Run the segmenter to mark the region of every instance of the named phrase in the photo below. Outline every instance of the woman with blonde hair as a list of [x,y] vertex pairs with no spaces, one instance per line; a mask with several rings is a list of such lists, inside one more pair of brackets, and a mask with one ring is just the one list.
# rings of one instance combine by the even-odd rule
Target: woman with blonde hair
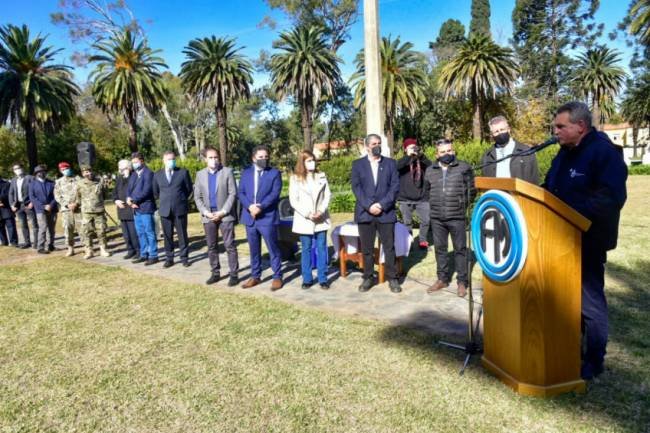
[[314,154],[308,150],[303,150],[299,154],[294,173],[290,178],[289,189],[290,203],[294,211],[292,231],[300,235],[301,245],[301,264],[303,284],[302,288],[307,289],[314,284],[312,270],[312,247],[315,243],[318,281],[322,289],[328,289],[327,272],[328,263],[327,250],[327,232],[330,227],[330,220],[328,210],[331,194],[326,175],[318,171]]

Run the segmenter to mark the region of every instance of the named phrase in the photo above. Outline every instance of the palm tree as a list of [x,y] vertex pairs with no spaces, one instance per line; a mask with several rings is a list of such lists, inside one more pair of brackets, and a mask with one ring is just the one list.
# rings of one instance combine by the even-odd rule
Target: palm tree
[[[394,133],[395,119],[400,111],[404,111],[413,116],[417,108],[424,99],[424,90],[427,84],[424,59],[421,54],[413,50],[413,43],[407,42],[402,44],[399,37],[394,40],[390,38],[383,37],[380,49],[383,103],[385,119],[385,127],[389,146],[394,152]],[[355,87],[354,103],[357,108],[365,104],[365,69],[364,50],[361,50],[355,59],[356,71],[350,79]]]
[[92,47],[99,52],[89,58],[90,62],[96,62],[97,66],[90,76],[90,80],[93,81],[92,91],[96,104],[105,112],[122,113],[129,127],[129,146],[132,152],[136,152],[138,148],[137,137],[137,118],[140,110],[145,109],[152,115],[156,114],[161,106],[166,102],[167,94],[159,68],[167,68],[162,58],[155,55],[161,50],[152,50],[144,39],[139,41],[136,35],[130,29],[125,29],[120,33],[115,35],[106,41],[96,43]]
[[316,26],[300,26],[290,31],[281,33],[279,40],[274,42],[273,47],[282,51],[271,56],[272,87],[279,97],[293,96],[300,109],[302,129],[305,149],[312,150],[313,146],[311,134],[315,110],[322,97],[332,96],[336,85],[340,80],[339,59],[333,50],[328,45],[324,28]]
[[603,46],[589,50],[578,56],[578,62],[575,75],[573,80],[579,90],[586,99],[591,102],[591,106],[596,128],[601,125],[601,110],[602,106],[606,101],[614,98],[622,86],[626,76],[625,72],[621,67],[617,65],[620,61],[618,52]]
[[650,126],[650,73],[646,73],[637,78],[636,82],[628,82],[626,93],[621,105],[621,113],[626,120],[633,126],[633,153],[635,158],[637,155],[637,141],[639,128],[646,126]]
[[227,106],[237,100],[249,98],[253,67],[247,59],[237,52],[242,48],[236,48],[234,39],[218,38],[211,36],[210,38],[196,39],[190,41],[183,51],[187,59],[182,65],[180,76],[185,89],[196,101],[203,102],[214,99],[216,120],[219,132],[220,150],[220,156],[222,163],[226,165],[228,148],[227,119]]
[[461,45],[458,52],[442,69],[438,82],[446,98],[457,96],[469,97],[473,106],[473,123],[472,130],[474,139],[481,139],[482,131],[483,105],[487,98],[495,98],[499,92],[509,92],[516,79],[519,71],[511,49],[501,47],[485,35],[473,35]]
[[45,38],[39,35],[30,41],[30,32],[27,26],[18,27],[11,25],[0,27],[0,126],[8,121],[21,126],[25,132],[28,161],[31,171],[38,163],[36,131],[43,128],[56,129],[71,118],[75,111],[74,97],[80,93],[78,86],[74,83],[68,66],[52,63],[59,50],[44,46]]
[[630,20],[630,33],[638,37],[643,44],[650,45],[650,0],[636,0],[631,7],[628,14]]

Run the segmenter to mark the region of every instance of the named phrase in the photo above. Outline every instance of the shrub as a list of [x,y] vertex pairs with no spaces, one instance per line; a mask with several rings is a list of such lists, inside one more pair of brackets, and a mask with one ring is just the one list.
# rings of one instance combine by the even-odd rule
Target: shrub
[[351,169],[353,161],[359,157],[353,156],[345,155],[347,156],[333,156],[330,160],[319,162],[319,169],[325,173],[329,181],[330,185],[345,185],[349,186],[351,182]]
[[330,213],[340,213],[347,212],[345,213],[354,212],[354,209],[356,201],[355,196],[350,192],[339,193],[333,194],[332,198],[330,202],[329,209]]
[[642,165],[635,165],[628,167],[628,174],[631,175],[650,175],[650,166],[649,164],[646,164]]

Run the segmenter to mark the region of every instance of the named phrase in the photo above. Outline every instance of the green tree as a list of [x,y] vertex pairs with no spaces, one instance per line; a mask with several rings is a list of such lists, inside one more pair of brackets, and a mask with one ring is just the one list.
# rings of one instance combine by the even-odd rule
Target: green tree
[[445,61],[451,58],[456,52],[465,39],[465,27],[459,20],[453,19],[449,19],[443,23],[440,29],[439,34],[435,41],[429,43],[429,47],[438,61]]
[[630,33],[637,37],[645,46],[650,45],[650,0],[635,0],[632,4],[629,13],[630,20],[630,25],[629,27]]
[[322,97],[333,96],[335,86],[340,80],[339,59],[333,51],[327,45],[323,28],[314,26],[307,27],[302,26],[280,34],[280,39],[274,42],[274,48],[280,51],[273,54],[271,58],[271,78],[274,91],[281,97],[292,96],[300,109],[301,123],[303,133],[304,149],[313,150],[312,131],[315,110]]
[[474,35],[478,36],[482,35],[490,37],[491,36],[490,25],[490,17],[491,13],[489,0],[472,0],[471,9],[471,18],[469,32],[470,36]]
[[617,95],[624,82],[626,75],[622,68],[618,65],[620,61],[619,54],[614,50],[604,47],[599,47],[578,55],[578,66],[575,75],[573,79],[582,95],[590,102],[596,128],[599,128],[602,122],[602,106]]
[[236,48],[234,39],[220,38],[213,36],[190,41],[183,51],[187,59],[182,65],[180,75],[184,87],[189,94],[199,101],[204,102],[213,101],[219,135],[220,157],[223,164],[227,164],[228,146],[227,121],[228,106],[232,106],[237,100],[250,98],[250,86],[252,82],[252,64],[243,56],[239,52],[242,48]]
[[633,136],[634,156],[637,156],[638,129],[645,127],[650,127],[650,73],[646,72],[635,80],[628,82],[626,92],[623,100],[621,104],[621,113],[626,120],[633,126]]
[[439,77],[439,84],[447,98],[454,96],[468,97],[471,101],[473,108],[473,122],[472,130],[473,138],[477,140],[482,137],[482,120],[485,103],[488,98],[496,98],[498,92],[509,92],[517,77],[518,69],[511,49],[501,47],[495,43],[487,36],[471,36],[461,47],[457,55],[444,66]]
[[167,68],[162,58],[157,56],[160,50],[152,50],[144,39],[139,38],[129,29],[125,29],[123,32],[105,41],[99,42],[92,46],[97,53],[90,57],[90,63],[98,63],[89,78],[93,83],[92,91],[96,104],[106,112],[111,112],[123,115],[129,127],[129,146],[132,152],[138,151],[137,128],[138,113],[143,109],[154,115],[166,101],[167,96],[159,68]]
[[[399,37],[393,40],[383,37],[380,47],[383,103],[385,119],[385,127],[389,145],[394,152],[394,133],[396,118],[401,111],[414,115],[419,104],[423,102],[426,85],[426,67],[423,56],[413,49],[413,44],[409,42],[402,43]],[[356,71],[350,79],[355,89],[355,106],[362,107],[365,103],[365,68],[364,51],[363,48],[355,58]]]
[[20,125],[25,133],[28,163],[32,170],[38,163],[37,138],[36,134],[39,129],[55,130],[59,128],[72,117],[75,111],[74,96],[79,93],[79,89],[73,81],[69,66],[53,63],[55,56],[61,51],[45,45],[45,39],[39,35],[31,40],[28,26],[17,27],[9,25],[0,28],[0,125],[8,122]]

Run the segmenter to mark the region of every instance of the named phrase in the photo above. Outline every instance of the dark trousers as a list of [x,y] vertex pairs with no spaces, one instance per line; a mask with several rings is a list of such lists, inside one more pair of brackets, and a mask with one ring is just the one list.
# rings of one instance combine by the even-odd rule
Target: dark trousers
[[134,220],[120,220],[121,228],[127,251],[130,254],[135,253],[133,254],[139,255],[140,248],[139,244],[138,235],[136,231]]
[[396,279],[396,259],[394,243],[394,223],[381,223],[375,221],[368,223],[358,223],[359,234],[364,267],[363,274],[363,279],[368,279],[372,278],[374,270],[374,249],[376,234],[378,233],[380,242],[383,248],[385,271],[385,275],[388,280]]
[[211,222],[203,224],[205,233],[206,241],[208,249],[208,256],[212,274],[220,276],[220,267],[218,243],[218,232],[221,231],[224,246],[227,254],[230,277],[237,277],[239,269],[238,256],[235,244],[235,226],[234,221],[228,221],[226,222]]
[[174,253],[174,242],[173,238],[175,229],[178,237],[179,253],[180,260],[185,263],[188,259],[189,248],[188,244],[187,223],[187,215],[180,215],[178,216],[172,215],[165,217],[161,217],[161,223],[163,230],[164,246],[166,257],[166,261],[173,261]]
[[428,242],[428,234],[430,230],[430,205],[428,201],[416,202],[408,202],[399,202],[399,208],[403,218],[403,222],[412,234],[412,220],[413,212],[417,213],[420,223],[420,228],[418,237],[420,242]]
[[432,225],[434,246],[436,258],[437,274],[437,279],[448,283],[451,279],[451,274],[449,269],[448,248],[448,239],[450,234],[451,236],[454,254],[454,263],[457,274],[457,282],[467,284],[468,282],[466,254],[467,256],[465,225],[465,221],[462,219],[446,220],[432,219]]
[[10,217],[12,218],[0,219],[0,243],[3,245],[11,245],[16,246],[18,243],[18,238],[16,228],[15,217]]
[[37,246],[39,250],[46,249],[54,249],[56,223],[58,214],[50,212],[44,212],[36,214],[39,228]]
[[278,225],[259,225],[255,224],[252,226],[246,226],[246,233],[250,250],[251,268],[251,277],[255,279],[260,279],[262,271],[261,254],[261,240],[263,238],[269,252],[271,261],[271,267],[273,271],[273,279],[282,279],[281,265],[282,263],[281,253],[278,242]]
[[597,368],[604,362],[608,337],[608,309],[604,289],[604,265],[606,261],[606,252],[599,248],[591,248],[584,245],[582,251],[582,323],[585,345],[583,356],[583,361]]
[[[32,245],[36,248],[38,236],[38,225],[36,215],[33,209],[29,209],[25,207],[24,203],[19,202],[17,208],[16,216],[20,225],[24,244],[28,245]],[[31,224],[32,231],[31,232],[31,239],[30,236],[29,224]]]

